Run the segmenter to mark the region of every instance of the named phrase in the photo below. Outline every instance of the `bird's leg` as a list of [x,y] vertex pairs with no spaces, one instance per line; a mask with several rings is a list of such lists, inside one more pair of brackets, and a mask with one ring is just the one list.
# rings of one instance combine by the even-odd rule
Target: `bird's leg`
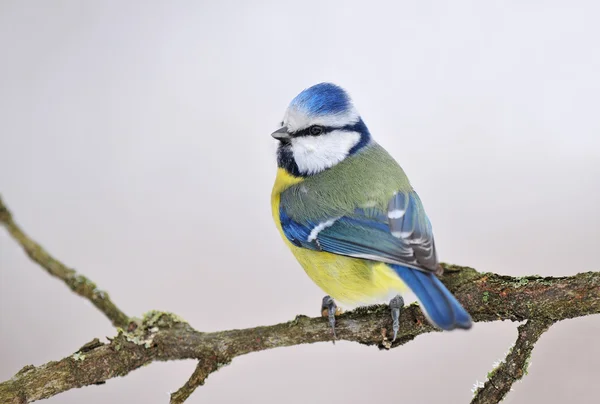
[[322,302],[321,311],[323,317],[328,317],[329,324],[332,330],[333,338],[335,343],[336,336],[335,329],[335,316],[338,310],[337,306],[334,300],[328,295],[323,298]]
[[392,342],[394,342],[397,336],[399,329],[399,318],[401,309],[404,307],[404,300],[400,295],[396,295],[393,299],[390,300],[389,305],[391,312],[392,319],[393,323],[393,337]]

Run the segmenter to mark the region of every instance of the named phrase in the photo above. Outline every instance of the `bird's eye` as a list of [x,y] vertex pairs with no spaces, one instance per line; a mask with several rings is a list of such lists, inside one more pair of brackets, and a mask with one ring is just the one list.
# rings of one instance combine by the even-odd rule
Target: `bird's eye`
[[323,131],[324,130],[322,126],[312,126],[311,128],[310,126],[309,132],[311,136],[315,136],[320,135]]

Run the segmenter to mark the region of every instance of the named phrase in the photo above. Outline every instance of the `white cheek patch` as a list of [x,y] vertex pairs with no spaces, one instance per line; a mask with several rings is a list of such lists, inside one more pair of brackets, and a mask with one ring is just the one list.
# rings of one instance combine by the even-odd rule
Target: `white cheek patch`
[[315,174],[333,166],[346,158],[352,148],[359,143],[361,137],[361,133],[337,130],[318,136],[306,136],[295,138],[291,142],[294,159],[301,173],[310,175]]

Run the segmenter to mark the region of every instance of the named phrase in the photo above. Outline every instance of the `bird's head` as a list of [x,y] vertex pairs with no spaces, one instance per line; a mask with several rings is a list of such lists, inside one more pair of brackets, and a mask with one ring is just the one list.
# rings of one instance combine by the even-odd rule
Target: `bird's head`
[[280,128],[271,135],[280,142],[278,149],[278,165],[294,175],[299,176],[307,176],[316,174],[333,166],[357,152],[371,141],[368,130],[354,106],[348,94],[339,86],[329,83],[321,83],[304,90],[293,99],[286,111]]

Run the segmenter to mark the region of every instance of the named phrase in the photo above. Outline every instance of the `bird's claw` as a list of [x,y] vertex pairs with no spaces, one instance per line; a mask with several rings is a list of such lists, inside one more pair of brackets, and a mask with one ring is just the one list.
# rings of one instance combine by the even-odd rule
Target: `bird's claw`
[[393,323],[392,325],[393,333],[393,337],[392,342],[394,342],[397,336],[399,329],[399,318],[401,309],[404,307],[404,300],[399,294],[389,301],[389,306],[391,311],[391,315]]
[[334,300],[328,295],[323,298],[322,303],[321,312],[323,317],[328,317],[328,321],[332,331],[333,337],[334,344],[336,339],[335,324],[335,316],[338,309],[336,304]]

